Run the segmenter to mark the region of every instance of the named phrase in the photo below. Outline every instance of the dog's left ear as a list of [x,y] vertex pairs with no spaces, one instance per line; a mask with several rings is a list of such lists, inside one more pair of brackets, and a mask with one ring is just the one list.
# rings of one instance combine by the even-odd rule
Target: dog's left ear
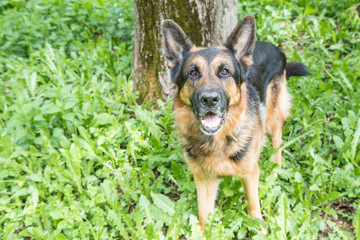
[[256,38],[256,26],[254,17],[251,15],[247,15],[239,22],[233,31],[227,39],[225,46],[233,51],[236,59],[239,63],[242,62],[249,66],[252,64],[252,54],[255,46]]
[[184,53],[190,49],[194,45],[178,24],[171,20],[165,20],[162,24],[163,38],[163,45],[165,52],[167,60],[168,66],[170,68],[174,68],[181,62]]

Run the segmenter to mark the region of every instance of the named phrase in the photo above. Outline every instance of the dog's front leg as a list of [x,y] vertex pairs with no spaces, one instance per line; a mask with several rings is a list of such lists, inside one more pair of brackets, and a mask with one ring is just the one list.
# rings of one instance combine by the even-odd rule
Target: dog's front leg
[[[249,215],[256,218],[262,219],[261,211],[260,206],[258,194],[259,172],[259,168],[257,164],[256,163],[256,167],[254,167],[253,171],[246,175],[241,178],[245,194],[246,199],[248,202],[247,210]],[[260,226],[260,230],[264,233],[266,234],[267,232],[266,228]]]
[[209,214],[214,207],[219,181],[216,177],[212,178],[206,178],[198,176],[194,176],[197,190],[198,210],[199,220],[199,224],[201,229],[201,233],[204,234],[205,230],[206,219],[208,218]]

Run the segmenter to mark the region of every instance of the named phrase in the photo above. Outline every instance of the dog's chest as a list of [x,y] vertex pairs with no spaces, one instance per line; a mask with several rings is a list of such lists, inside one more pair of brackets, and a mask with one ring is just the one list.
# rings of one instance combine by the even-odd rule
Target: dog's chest
[[245,174],[248,169],[247,168],[253,166],[252,162],[252,156],[258,150],[253,145],[254,142],[252,138],[236,138],[231,136],[227,136],[222,140],[201,141],[193,142],[193,144],[184,146],[184,150],[186,157],[188,163],[193,172],[197,172],[206,175],[219,177]]

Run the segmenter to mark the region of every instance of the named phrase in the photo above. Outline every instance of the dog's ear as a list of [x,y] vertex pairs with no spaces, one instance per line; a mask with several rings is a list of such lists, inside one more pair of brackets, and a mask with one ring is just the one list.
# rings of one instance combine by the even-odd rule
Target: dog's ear
[[233,51],[236,59],[239,63],[242,62],[249,66],[252,64],[252,55],[254,48],[256,40],[256,26],[254,17],[251,15],[247,15],[239,22],[233,31],[227,39],[225,46]]
[[178,24],[171,20],[165,20],[162,24],[163,38],[163,45],[167,59],[167,63],[169,68],[174,68],[181,62],[184,53],[190,49],[194,45]]

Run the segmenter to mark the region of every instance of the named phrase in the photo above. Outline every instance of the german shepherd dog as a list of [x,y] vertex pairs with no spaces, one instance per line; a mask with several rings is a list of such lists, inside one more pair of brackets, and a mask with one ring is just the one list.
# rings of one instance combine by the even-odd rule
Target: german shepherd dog
[[[302,76],[310,74],[301,63],[286,63],[285,54],[277,47],[270,43],[256,41],[256,28],[254,16],[248,15],[241,20],[227,39],[224,45],[206,48],[196,47],[177,24],[170,20],[165,20],[162,25],[163,37],[163,43],[168,66],[171,72],[172,81],[177,85],[178,91],[174,101],[175,119],[177,123],[176,128],[179,133],[184,150],[185,159],[193,174],[197,190],[199,222],[202,234],[204,233],[206,220],[214,205],[220,178],[227,176],[236,176],[241,179],[248,203],[247,210],[250,216],[262,219],[258,195],[259,170],[258,161],[262,147],[264,146],[266,129],[271,135],[273,147],[279,149],[274,156],[275,161],[281,168],[281,158],[282,130],[284,121],[289,117],[291,105],[291,98],[286,87],[286,79],[292,76]],[[262,232],[266,232],[265,228],[261,227]]]

